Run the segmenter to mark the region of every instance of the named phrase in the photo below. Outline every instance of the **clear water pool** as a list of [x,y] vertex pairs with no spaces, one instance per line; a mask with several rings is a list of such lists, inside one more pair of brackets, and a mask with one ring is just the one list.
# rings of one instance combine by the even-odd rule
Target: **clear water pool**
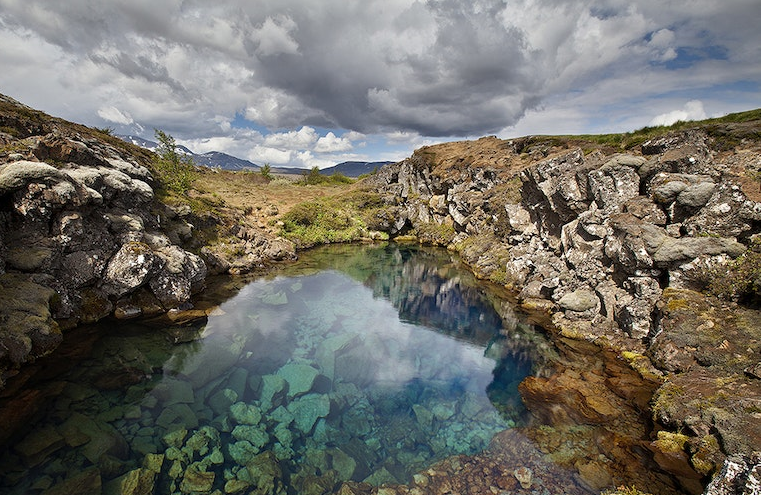
[[506,304],[490,295],[444,251],[390,245],[336,247],[305,254],[299,263],[277,275],[248,281],[233,295],[208,312],[208,318],[182,328],[157,328],[144,324],[111,322],[101,326],[88,357],[50,380],[59,390],[41,417],[9,447],[0,462],[1,490],[10,493],[39,493],[77,478],[112,487],[128,482],[154,483],[156,493],[302,493],[336,486],[344,479],[374,484],[409,482],[413,474],[448,456],[481,452],[497,432],[520,424],[525,414],[516,387],[531,371],[529,327],[495,308]]

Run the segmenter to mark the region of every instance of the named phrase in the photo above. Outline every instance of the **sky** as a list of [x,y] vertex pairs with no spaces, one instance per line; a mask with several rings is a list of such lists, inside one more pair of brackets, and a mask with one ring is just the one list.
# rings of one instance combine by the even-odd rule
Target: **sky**
[[425,144],[495,135],[504,139],[532,134],[581,134],[631,131],[646,126],[707,118],[761,107],[761,1],[753,0],[303,0],[0,0],[0,92],[52,115],[83,124],[152,139],[156,128],[165,131],[195,152],[220,151],[264,165],[324,168],[345,161],[399,161]]

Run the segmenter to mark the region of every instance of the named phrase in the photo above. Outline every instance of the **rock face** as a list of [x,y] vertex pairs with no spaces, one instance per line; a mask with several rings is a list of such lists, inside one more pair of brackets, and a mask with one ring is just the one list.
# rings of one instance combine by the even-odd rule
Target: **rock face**
[[[670,137],[667,143],[644,145],[645,155],[592,153],[586,156],[581,149],[558,150],[550,157],[519,169],[503,165],[494,156],[476,157],[466,167],[448,163],[439,147],[424,148],[402,163],[382,168],[373,185],[397,198],[397,220],[390,233],[423,232],[425,224],[452,225],[454,231],[448,241],[480,274],[521,290],[522,300],[549,299],[560,305],[555,317],[558,327],[587,320],[589,333],[617,328],[636,339],[649,338],[658,327],[653,320],[655,306],[665,286],[697,288],[688,275],[696,259],[709,264],[723,263],[742,254],[758,226],[756,217],[761,205],[747,199],[729,170],[710,149],[708,136],[695,130]],[[517,143],[500,143],[502,160],[520,164],[526,154],[517,152]],[[500,148],[495,138],[480,139],[481,149]],[[520,188],[512,202],[507,187],[519,180]]]
[[[0,373],[0,389],[11,369],[50,352],[61,342],[63,330],[112,315],[120,319],[151,316],[177,308],[185,308],[192,294],[202,289],[207,273],[246,272],[268,261],[295,258],[291,242],[243,229],[238,222],[210,212],[194,213],[188,205],[170,206],[156,199],[154,189],[157,185],[148,167],[153,158],[149,152],[122,142],[102,132],[53,118],[0,94],[0,288]],[[207,239],[195,233],[205,229],[215,237],[236,239],[236,246],[208,246]]]
[[[52,302],[47,318],[37,300],[34,311],[22,314],[3,311],[2,340],[6,351],[0,355],[0,365],[3,369],[43,355],[51,350],[60,339],[57,324],[51,324],[51,317],[67,328],[82,322],[92,322],[112,313],[115,307],[131,307],[116,314],[122,317],[140,316],[145,306],[168,310],[187,302],[192,292],[201,287],[206,274],[206,264],[197,256],[170,242],[154,212],[160,205],[154,200],[153,179],[149,170],[126,152],[101,141],[53,124],[45,133],[14,140],[16,154],[0,153],[0,195],[3,205],[0,215],[0,271],[4,274],[4,292],[23,290],[24,284],[34,283],[49,289],[30,291],[16,300],[19,304],[36,294],[46,294]],[[142,288],[151,304],[125,304],[132,295]]]
[[[627,154],[585,153],[579,148],[563,148],[531,138],[506,142],[493,138],[423,148],[401,163],[385,167],[372,179],[374,188],[385,193],[397,216],[390,234],[413,234],[426,241],[432,225],[442,227],[439,242],[460,253],[477,274],[515,289],[524,308],[548,311],[554,328],[562,337],[597,342],[600,347],[627,351],[624,358],[657,389],[653,417],[665,428],[689,431],[689,439],[678,443],[654,440],[650,447],[662,468],[675,474],[682,490],[701,492],[701,477],[717,472],[728,454],[750,455],[761,442],[757,408],[749,404],[761,399],[756,365],[761,328],[757,312],[743,313],[743,323],[729,311],[716,311],[721,304],[697,293],[710,281],[706,278],[748,251],[761,229],[761,204],[749,198],[737,165],[760,155],[757,141],[744,142],[744,149],[718,153],[712,146],[712,138],[702,129],[674,133]],[[572,367],[550,378],[528,378],[521,387],[528,406],[542,422],[560,426],[567,415],[584,414],[585,424],[605,423],[621,409],[614,396],[630,398],[626,389],[610,380],[590,388],[593,376]],[[731,409],[741,407],[750,412],[746,419],[732,418]],[[649,396],[637,392],[635,404],[647,409]],[[693,317],[676,312],[684,300]],[[715,398],[709,407],[694,396]],[[694,296],[675,296],[677,290]],[[717,324],[724,317],[730,326]],[[664,374],[672,374],[662,385]],[[736,369],[741,360],[745,369]]]

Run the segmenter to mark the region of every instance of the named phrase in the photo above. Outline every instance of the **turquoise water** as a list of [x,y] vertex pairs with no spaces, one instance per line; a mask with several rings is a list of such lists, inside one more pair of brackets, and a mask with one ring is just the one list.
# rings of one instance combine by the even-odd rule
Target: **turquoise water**
[[89,355],[49,381],[60,391],[31,430],[7,449],[0,462],[2,492],[39,493],[78,477],[112,487],[145,477],[155,483],[156,493],[296,493],[328,491],[344,480],[365,481],[372,484],[409,482],[413,474],[450,455],[477,453],[485,448],[495,433],[520,424],[525,414],[516,388],[532,370],[531,328],[517,320],[502,301],[489,294],[444,251],[393,246],[345,246],[306,253],[298,264],[276,275],[237,284],[235,294],[209,311],[209,317],[181,328],[163,328],[133,323],[109,323],[95,336]]

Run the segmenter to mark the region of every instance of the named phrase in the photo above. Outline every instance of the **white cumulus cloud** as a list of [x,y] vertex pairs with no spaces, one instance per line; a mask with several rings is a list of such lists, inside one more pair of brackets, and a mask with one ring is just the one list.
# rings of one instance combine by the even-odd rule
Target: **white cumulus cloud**
[[324,136],[319,138],[314,147],[314,151],[318,153],[332,153],[352,150],[353,146],[349,139],[342,137],[337,137],[333,132],[329,132]]
[[707,116],[702,102],[698,100],[692,100],[687,102],[683,108],[658,115],[650,121],[650,126],[667,126],[675,123],[679,121],[685,121],[702,120],[707,118]]

